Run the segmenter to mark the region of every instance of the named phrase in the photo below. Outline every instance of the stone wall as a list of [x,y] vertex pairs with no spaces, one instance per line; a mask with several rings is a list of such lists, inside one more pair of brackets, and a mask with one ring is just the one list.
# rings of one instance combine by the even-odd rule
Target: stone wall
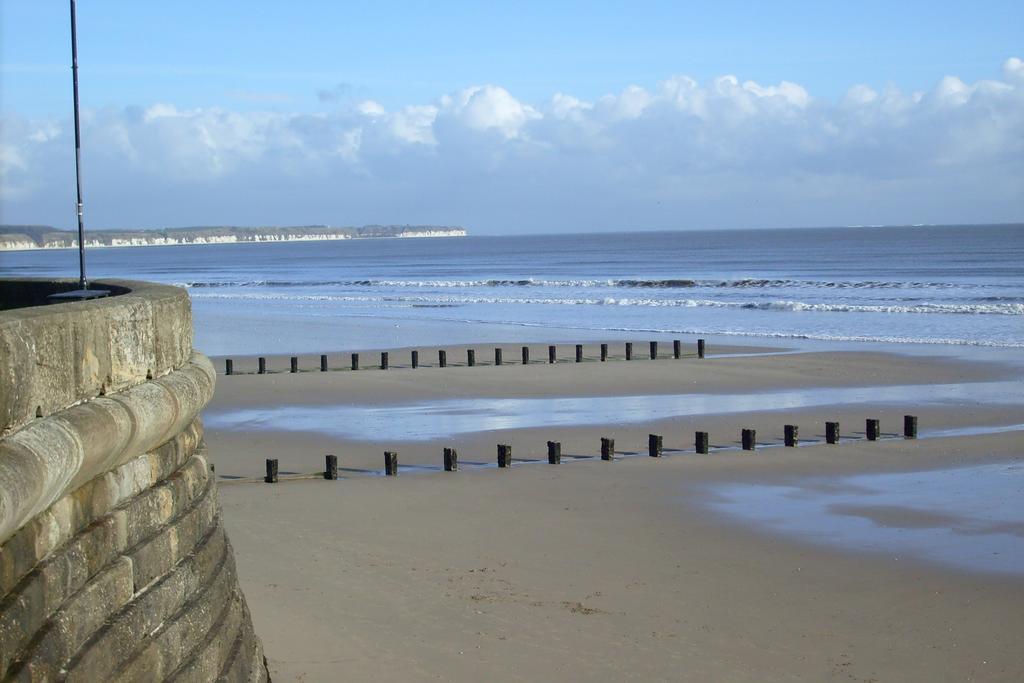
[[40,681],[268,680],[265,661],[236,578],[233,554],[223,528],[199,413],[212,396],[216,375],[207,357],[193,351],[190,302],[185,290],[125,280],[94,284],[117,292],[118,296],[94,301],[14,308],[15,300],[38,304],[49,292],[64,291],[74,284],[0,280],[0,679]]

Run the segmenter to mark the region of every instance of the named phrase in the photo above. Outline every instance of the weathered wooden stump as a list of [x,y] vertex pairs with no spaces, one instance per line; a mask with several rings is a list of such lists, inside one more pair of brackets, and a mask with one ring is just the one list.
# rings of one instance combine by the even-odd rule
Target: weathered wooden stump
[[225,360],[225,375],[233,375],[233,360],[229,358]]
[[583,360],[583,345],[578,343],[575,347],[575,362],[580,364]]
[[649,434],[649,443],[648,445],[650,457],[661,457],[663,449],[663,435]]
[[633,345],[630,341],[625,344],[625,359],[628,361],[632,360],[632,355]]
[[742,449],[751,451],[756,449],[756,430],[744,428],[741,432],[741,439]]
[[294,356],[290,358],[290,372],[294,374],[298,372],[298,358]]
[[675,359],[680,359],[681,355],[681,340],[673,340],[673,355]]
[[603,437],[601,439],[601,459],[607,461],[614,460],[615,454],[614,456],[615,444],[614,439]]
[[475,350],[471,349],[467,349],[467,366],[471,367],[475,366]]
[[904,415],[904,439],[916,439],[918,432],[918,417],[911,415]]
[[548,354],[549,364],[553,364],[556,363],[556,346],[552,345],[548,345]]
[[456,449],[447,447],[443,449],[444,466],[444,470],[448,472],[458,471],[458,457]]
[[522,365],[529,365],[530,361],[530,352],[528,346],[523,346],[521,350],[522,360]]
[[835,444],[839,443],[840,437],[840,426],[839,422],[826,421],[826,442],[829,444]]
[[709,434],[705,431],[695,431],[695,450],[697,454],[709,454]]
[[501,366],[503,361],[502,354],[502,348],[494,348],[494,361],[496,366]]
[[387,370],[389,367],[389,352],[381,352],[380,357],[380,370]]
[[784,443],[786,447],[798,447],[798,426],[794,425],[788,424],[784,426]]
[[501,444],[497,445],[497,463],[499,468],[506,468],[511,465],[512,453],[511,445]]
[[608,344],[603,342],[600,346],[600,358],[601,362],[607,361],[608,355]]
[[265,483],[278,483],[278,459],[266,459],[266,474],[264,479]]
[[561,463],[561,446],[560,442],[548,441],[547,445],[548,463],[556,465]]
[[697,352],[698,358],[705,358],[705,339],[698,339],[697,344]]
[[868,418],[866,421],[866,425],[865,429],[866,433],[866,438],[871,441],[875,441],[879,439],[880,435],[880,419]]
[[258,374],[266,374],[267,369],[266,358],[264,357],[258,357]]
[[656,360],[658,356],[658,341],[650,341],[649,344],[649,355],[651,360]]
[[321,372],[326,372],[329,370],[328,359],[327,355],[324,354],[320,356],[320,368]]
[[338,476],[337,456],[332,454],[327,454],[325,457],[325,465],[324,478],[327,480],[337,480]]
[[438,350],[438,357],[439,367],[444,368],[446,367],[446,350]]
[[351,353],[351,370],[355,371],[359,369],[359,353]]
[[385,451],[384,455],[385,467],[385,476],[398,476],[398,452]]
[[412,350],[411,353],[411,365],[413,369],[419,368],[419,354],[418,350]]

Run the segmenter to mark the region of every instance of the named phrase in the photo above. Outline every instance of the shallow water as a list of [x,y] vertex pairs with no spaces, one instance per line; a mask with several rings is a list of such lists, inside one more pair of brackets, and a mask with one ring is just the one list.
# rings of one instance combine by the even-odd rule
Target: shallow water
[[539,427],[642,423],[665,418],[764,411],[768,405],[773,410],[789,410],[814,406],[893,403],[913,405],[963,402],[997,404],[1012,404],[1020,401],[1019,381],[982,382],[983,383],[840,388],[819,388],[734,394],[690,394],[568,398],[491,398],[447,400],[394,405],[383,407],[344,405],[298,406],[294,405],[207,411],[204,418],[207,428],[237,431],[302,431],[366,441],[377,439],[381,433],[396,441],[429,441],[460,434]]
[[859,552],[879,553],[897,560],[913,558],[973,571],[1024,576],[1024,462],[918,472],[858,475],[841,478],[808,478],[781,485],[757,484],[727,484],[715,487],[711,508],[750,523],[801,540]]

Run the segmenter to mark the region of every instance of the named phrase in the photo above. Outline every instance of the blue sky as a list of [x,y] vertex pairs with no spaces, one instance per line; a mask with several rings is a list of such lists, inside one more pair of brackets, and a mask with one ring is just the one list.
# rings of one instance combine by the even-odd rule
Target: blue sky
[[[1024,3],[821,2],[717,3],[343,3],[83,2],[78,7],[88,218],[106,227],[220,223],[269,224],[395,222],[461,223],[480,232],[826,224],[1021,220],[1024,180],[1013,158],[1023,136],[1017,58],[1024,58]],[[67,3],[0,0],[0,221],[72,225],[65,198],[70,83]],[[927,153],[918,165],[903,157]]]

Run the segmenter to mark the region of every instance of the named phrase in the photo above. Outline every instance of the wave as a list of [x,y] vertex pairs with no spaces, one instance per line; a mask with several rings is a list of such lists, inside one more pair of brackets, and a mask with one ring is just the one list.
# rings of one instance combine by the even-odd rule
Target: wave
[[522,279],[503,279],[399,280],[377,279],[321,280],[249,280],[227,281],[187,281],[174,284],[192,289],[227,288],[349,287],[408,288],[498,288],[502,287],[591,288],[684,289],[701,288],[726,288],[730,289],[775,288],[877,289],[973,289],[991,286],[977,283],[968,284],[946,282],[857,280],[809,280],[758,278],[724,279],[571,279],[555,280],[526,278]]
[[1024,315],[1024,303],[947,304],[943,303],[925,303],[913,305],[870,305],[835,303],[815,303],[787,300],[760,302],[739,302],[702,299],[658,299],[605,297],[601,298],[546,298],[512,297],[436,296],[395,295],[366,296],[321,294],[313,295],[264,294],[260,293],[222,294],[203,293],[192,295],[200,299],[232,299],[333,302],[350,303],[378,303],[405,304],[420,307],[426,305],[443,306],[483,304],[524,305],[581,305],[606,306],[712,308],[790,312],[810,311],[844,313],[993,315]]

